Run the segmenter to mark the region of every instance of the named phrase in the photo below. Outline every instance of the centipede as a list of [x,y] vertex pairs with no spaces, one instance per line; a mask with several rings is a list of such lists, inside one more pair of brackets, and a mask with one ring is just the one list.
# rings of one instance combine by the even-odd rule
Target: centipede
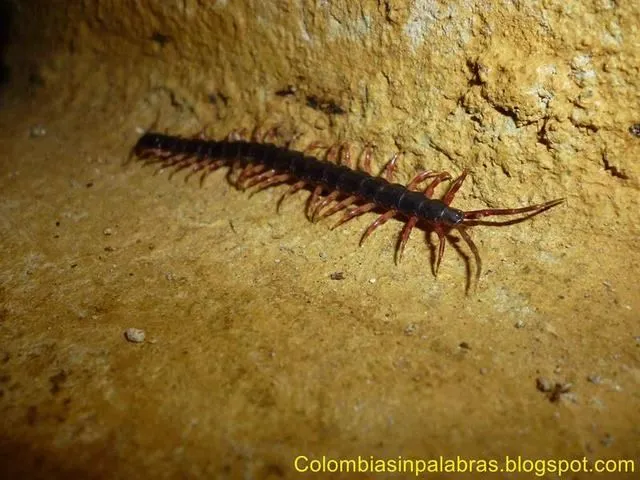
[[[330,229],[336,228],[355,218],[370,212],[378,212],[378,217],[365,229],[360,238],[360,246],[378,228],[393,218],[404,222],[395,247],[395,261],[399,264],[412,231],[417,228],[436,233],[438,240],[437,249],[434,245],[431,264],[433,276],[437,276],[445,251],[446,243],[458,241],[452,234],[456,231],[470,249],[476,261],[476,282],[480,278],[482,263],[479,251],[468,230],[477,225],[505,226],[520,222],[542,213],[564,202],[564,198],[513,208],[488,208],[466,211],[450,206],[469,173],[468,168],[455,178],[447,171],[426,170],[418,172],[406,185],[395,183],[394,178],[399,159],[404,155],[400,152],[394,154],[378,175],[372,172],[373,149],[370,144],[366,145],[353,166],[350,144],[344,143],[327,147],[315,142],[301,150],[290,148],[290,142],[282,147],[270,141],[272,130],[263,135],[255,134],[249,138],[237,131],[218,141],[205,138],[202,134],[194,137],[176,136],[155,132],[144,133],[131,150],[131,155],[149,164],[157,164],[160,171],[171,167],[176,171],[191,169],[190,175],[201,172],[201,182],[210,173],[222,167],[228,167],[227,180],[239,190],[255,189],[253,193],[286,183],[290,187],[281,195],[277,203],[278,211],[285,198],[305,188],[310,192],[306,205],[306,215],[312,223],[341,212],[342,216]],[[435,193],[438,186],[448,181],[448,186],[443,195],[437,197]],[[506,220],[492,221],[486,217],[507,217]],[[314,151],[324,149],[324,155],[312,155]]]

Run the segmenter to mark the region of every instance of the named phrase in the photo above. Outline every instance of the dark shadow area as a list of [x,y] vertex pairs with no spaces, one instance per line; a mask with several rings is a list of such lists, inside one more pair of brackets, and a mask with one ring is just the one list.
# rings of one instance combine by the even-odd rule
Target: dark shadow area
[[35,480],[42,479],[50,480],[61,479],[97,479],[101,476],[74,466],[69,466],[74,462],[67,460],[62,452],[57,455],[38,446],[27,443],[21,440],[12,439],[0,433],[0,479],[31,479]]
[[8,83],[10,76],[10,70],[5,58],[6,52],[9,46],[10,38],[11,23],[13,18],[14,10],[13,3],[9,0],[0,0],[0,87]]

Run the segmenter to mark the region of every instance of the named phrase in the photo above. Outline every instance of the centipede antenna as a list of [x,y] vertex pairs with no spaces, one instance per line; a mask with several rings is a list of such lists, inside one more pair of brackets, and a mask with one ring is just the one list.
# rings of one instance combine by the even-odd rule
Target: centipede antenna
[[474,220],[489,216],[510,215],[515,215],[523,213],[531,213],[536,215],[562,203],[567,199],[561,198],[540,204],[532,205],[524,207],[508,209],[484,209],[464,212],[464,221],[470,220]]

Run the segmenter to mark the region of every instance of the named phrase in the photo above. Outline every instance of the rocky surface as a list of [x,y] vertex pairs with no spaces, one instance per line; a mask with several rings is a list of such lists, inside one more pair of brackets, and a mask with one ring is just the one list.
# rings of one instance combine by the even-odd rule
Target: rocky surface
[[[631,2],[503,2],[314,2],[162,2],[113,0],[97,2],[12,2],[2,7],[11,32],[4,53],[0,141],[0,250],[0,446],[6,473],[42,476],[126,477],[144,472],[152,477],[294,478],[296,456],[454,457],[481,458],[638,458],[640,358],[638,281],[640,270],[638,196],[640,172],[639,7]],[[396,151],[406,152],[397,172],[403,183],[423,169],[472,170],[455,204],[464,209],[517,206],[565,196],[567,203],[524,223],[506,227],[475,227],[472,232],[485,266],[478,286],[464,292],[476,264],[449,246],[437,280],[432,276],[425,233],[415,231],[399,267],[392,262],[399,222],[389,222],[358,249],[357,242],[372,214],[332,232],[329,221],[311,225],[304,217],[305,194],[292,197],[277,215],[278,188],[252,196],[235,190],[218,171],[202,184],[184,173],[153,175],[154,168],[124,162],[140,133],[151,127],[183,136],[205,131],[217,139],[233,130],[275,126],[299,148],[313,141],[351,142],[355,154],[367,141],[375,144],[377,169]],[[122,333],[132,325],[145,331],[145,343],[128,343]]]

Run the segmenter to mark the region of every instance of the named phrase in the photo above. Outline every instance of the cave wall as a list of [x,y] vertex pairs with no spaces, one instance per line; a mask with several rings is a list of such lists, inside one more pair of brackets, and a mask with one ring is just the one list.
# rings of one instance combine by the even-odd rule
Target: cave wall
[[[331,1],[160,1],[126,0],[67,2],[5,1],[0,9],[8,34],[3,42],[0,138],[3,242],[0,263],[0,447],[4,453],[3,472],[11,476],[132,476],[142,471],[153,477],[294,478],[296,456],[433,458],[437,456],[557,458],[638,458],[638,386],[640,379],[637,282],[640,263],[638,206],[640,137],[639,44],[640,6],[633,2]],[[567,202],[527,222],[507,227],[477,226],[472,232],[485,268],[474,283],[475,259],[461,241],[449,246],[437,279],[432,274],[433,249],[424,234],[414,232],[401,265],[392,261],[399,222],[390,222],[358,249],[358,239],[373,215],[336,230],[305,220],[303,194],[289,200],[278,216],[274,208],[282,189],[250,196],[233,188],[219,172],[200,183],[185,172],[170,173],[127,161],[132,145],[148,129],[220,139],[232,131],[265,131],[277,125],[280,144],[292,139],[291,148],[348,142],[355,156],[371,143],[376,170],[399,151],[398,180],[405,183],[419,170],[471,171],[454,205],[465,210],[517,206],[563,197]],[[144,329],[147,340],[137,345],[123,335],[132,327]]]

